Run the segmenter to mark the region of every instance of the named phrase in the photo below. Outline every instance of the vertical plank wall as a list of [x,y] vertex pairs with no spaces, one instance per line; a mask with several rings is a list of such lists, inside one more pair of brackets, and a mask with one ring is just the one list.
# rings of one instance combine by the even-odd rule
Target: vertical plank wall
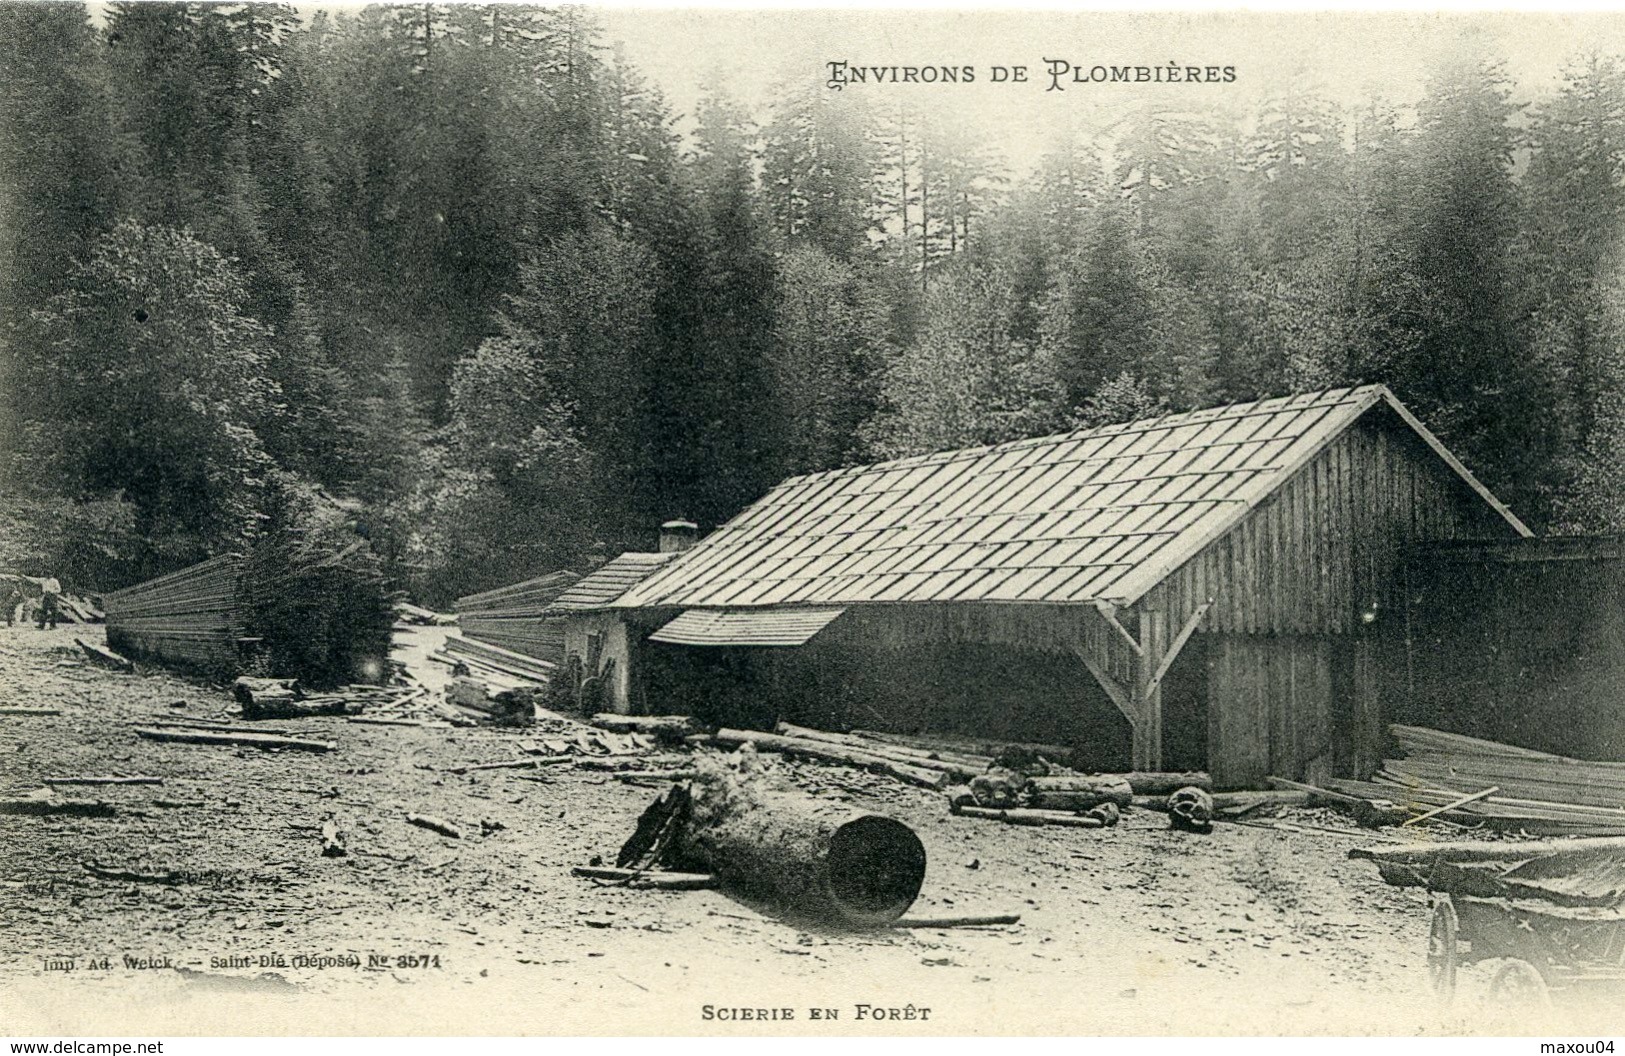
[[1209,756],[1216,783],[1234,787],[1256,785],[1269,774],[1303,780],[1319,775],[1368,773],[1380,757],[1384,717],[1380,657],[1393,655],[1403,640],[1403,563],[1414,544],[1430,540],[1515,538],[1518,534],[1392,413],[1380,406],[1339,437],[1249,515],[1149,592],[1141,604],[1166,610],[1175,628],[1205,599],[1214,599],[1203,626],[1209,641]]

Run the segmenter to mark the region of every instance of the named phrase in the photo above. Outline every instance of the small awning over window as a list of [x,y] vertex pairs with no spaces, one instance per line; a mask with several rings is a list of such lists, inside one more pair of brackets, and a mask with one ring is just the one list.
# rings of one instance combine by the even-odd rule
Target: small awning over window
[[803,645],[841,615],[846,610],[837,608],[746,609],[719,610],[693,609],[685,611],[650,636],[649,641],[690,646],[796,646]]

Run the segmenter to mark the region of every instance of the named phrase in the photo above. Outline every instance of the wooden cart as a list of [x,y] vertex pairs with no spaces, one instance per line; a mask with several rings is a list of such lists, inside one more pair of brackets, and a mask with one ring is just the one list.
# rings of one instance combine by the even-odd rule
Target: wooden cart
[[1435,896],[1428,941],[1428,972],[1435,991],[1448,1000],[1453,994],[1460,965],[1489,960],[1501,961],[1490,980],[1490,998],[1520,1007],[1549,1004],[1553,992],[1591,986],[1625,989],[1625,839],[1612,837],[1528,843],[1467,843],[1355,849],[1350,856],[1375,860],[1384,880],[1394,885],[1424,887]]

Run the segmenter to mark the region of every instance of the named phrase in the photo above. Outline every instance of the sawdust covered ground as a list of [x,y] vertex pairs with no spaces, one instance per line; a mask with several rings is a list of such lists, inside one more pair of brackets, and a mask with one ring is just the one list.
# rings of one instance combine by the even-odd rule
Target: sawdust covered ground
[[[613,854],[654,792],[588,769],[492,770],[454,776],[447,768],[514,758],[525,731],[367,726],[331,717],[279,724],[338,746],[326,755],[142,741],[132,729],[149,718],[231,718],[226,692],[153,669],[123,676],[80,661],[71,638],[99,628],[0,629],[0,704],[60,707],[58,717],[0,716],[0,776],[8,795],[28,794],[52,776],[123,774],[162,777],[163,785],[63,789],[72,798],[103,798],[120,811],[114,818],[0,816],[0,1010],[12,1033],[954,1033],[1418,1033],[1536,1029],[1468,1002],[1442,1013],[1426,994],[1427,895],[1384,886],[1371,866],[1345,858],[1362,837],[1224,825],[1207,838],[1168,831],[1164,816],[1130,811],[1116,830],[1032,829],[948,816],[940,796],[846,768],[796,764],[790,772],[802,788],[901,818],[923,837],[930,865],[917,916],[1020,912],[1022,923],[1008,928],[840,933],[787,924],[718,892],[640,892],[573,879],[569,867]],[[350,834],[348,857],[321,857],[320,826],[331,818]],[[442,816],[465,831],[458,841],[405,823],[406,811]],[[172,884],[97,878],[85,865],[171,876]],[[739,1009],[790,1009],[793,1019],[741,1019]],[[1337,815],[1314,810],[1294,819],[1346,827]],[[1565,1026],[1577,1027],[1590,1013],[1564,1007]],[[901,1010],[879,1023],[859,1005]],[[416,630],[418,652],[439,631]]]

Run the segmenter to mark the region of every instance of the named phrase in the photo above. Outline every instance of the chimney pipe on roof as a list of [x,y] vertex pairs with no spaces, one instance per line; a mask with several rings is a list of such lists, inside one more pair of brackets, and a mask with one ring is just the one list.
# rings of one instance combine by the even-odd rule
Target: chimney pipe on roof
[[698,527],[694,522],[678,519],[663,523],[660,528],[659,549],[661,553],[685,551],[694,545],[698,537]]

